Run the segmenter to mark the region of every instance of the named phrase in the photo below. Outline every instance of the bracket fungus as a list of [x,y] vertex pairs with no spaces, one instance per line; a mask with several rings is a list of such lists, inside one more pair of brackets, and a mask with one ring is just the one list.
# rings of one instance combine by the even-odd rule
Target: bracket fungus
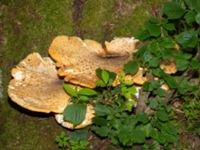
[[[103,48],[100,43],[92,40],[81,40],[80,38],[76,37],[61,36],[57,36],[53,41],[49,48],[49,52],[50,56],[54,59],[59,67],[58,74],[59,76],[63,76],[65,81],[75,84],[92,88],[96,86],[95,82],[98,78],[95,73],[96,68],[102,68],[113,72],[118,73],[123,70],[123,65],[131,59],[131,55],[127,52],[137,52],[136,45],[139,42],[133,38],[125,38],[117,39],[112,42],[106,43],[106,48]],[[116,42],[122,43],[114,46]],[[124,45],[128,45],[125,47],[124,49]]]
[[[53,112],[55,116],[56,121],[63,126],[72,129],[74,128],[72,123],[65,121],[63,115],[65,107],[71,104],[69,95],[63,90],[63,81],[58,76],[64,77],[64,80],[70,84],[74,84],[79,86],[83,86],[93,88],[96,86],[95,82],[98,78],[96,75],[96,69],[100,68],[115,72],[118,76],[123,70],[124,65],[131,59],[131,53],[136,52],[137,48],[138,40],[131,38],[117,38],[110,42],[105,42],[105,48],[99,43],[95,41],[87,39],[88,40],[82,40],[78,37],[57,36],[51,44],[48,51],[50,55],[55,61],[56,63],[53,62],[50,57],[42,57],[37,53],[30,54],[15,67],[12,70],[12,74],[13,78],[10,82],[8,88],[8,93],[12,101],[25,108],[32,111],[48,113]],[[75,127],[75,129],[82,128],[92,124],[92,118],[94,117],[95,113],[92,105],[87,105],[85,118],[83,122]],[[149,79],[143,76],[143,68],[139,68],[135,76],[129,75],[125,75],[125,80],[132,80],[136,85],[141,85]],[[176,71],[175,64],[167,64],[161,63],[161,68],[168,73],[173,73]],[[119,78],[117,75],[117,79],[113,82],[113,86],[119,85]],[[136,95],[138,98],[138,89]],[[169,70],[175,68],[175,70]]]
[[23,60],[14,68],[11,70],[13,78],[10,82],[8,88],[8,93],[12,100],[13,101],[19,105],[27,109],[38,112],[42,112],[49,113],[49,112],[62,113],[66,105],[68,105],[70,97],[67,95],[63,89],[62,85],[62,81],[58,79],[57,72],[54,62],[48,57],[46,57],[42,58],[38,53],[33,53],[31,54],[30,54]]

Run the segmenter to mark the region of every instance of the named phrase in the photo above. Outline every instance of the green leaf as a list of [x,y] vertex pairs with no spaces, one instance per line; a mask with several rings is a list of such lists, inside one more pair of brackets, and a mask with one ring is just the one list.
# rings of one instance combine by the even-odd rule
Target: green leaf
[[90,96],[94,96],[97,95],[97,92],[94,90],[87,88],[81,88],[83,89],[79,90],[78,95]]
[[158,118],[160,120],[164,122],[169,120],[168,115],[166,112],[167,111],[162,110],[158,110],[156,114],[156,115]]
[[185,0],[186,3],[191,10],[197,10],[195,11],[200,12],[200,1],[198,0]]
[[145,27],[148,31],[150,35],[151,36],[152,36],[156,37],[160,35],[161,31],[161,29],[159,25],[154,23],[149,22],[151,21],[146,21],[148,22],[145,22]]
[[107,120],[101,117],[98,117],[96,116],[92,119],[94,123],[95,124],[99,126],[106,126],[107,122]]
[[195,21],[196,12],[192,11],[190,11],[186,13],[184,17],[187,23],[189,24]]
[[171,31],[175,31],[176,29],[174,24],[172,23],[165,23],[167,24],[163,24],[163,26],[166,30]]
[[86,109],[86,105],[82,104],[73,104],[66,106],[66,107],[63,114],[64,116],[64,120],[67,121],[71,122],[74,126],[78,125],[83,122],[84,118],[85,120]]
[[131,142],[133,135],[129,133],[132,133],[132,127],[127,125],[122,125],[119,129],[118,133],[118,137],[121,144],[122,142],[122,145],[127,146],[125,145],[130,145],[131,143]]
[[84,128],[82,129],[76,130],[72,132],[71,132],[70,136],[70,140],[83,140],[87,139],[88,133],[88,128]]
[[176,80],[175,80],[172,76],[168,75],[162,71],[161,73],[160,71],[161,75],[161,76],[166,82],[169,86],[170,88],[175,89],[178,87]]
[[188,48],[193,48],[197,45],[198,39],[198,33],[196,31],[192,31],[193,30],[189,31],[185,31],[179,34],[176,38],[177,42],[183,46],[183,47]]
[[128,63],[124,65],[124,71],[125,73],[129,73],[133,75],[138,71],[139,65],[134,61],[129,61]]
[[178,18],[182,17],[182,15],[186,12],[180,7],[181,6],[174,2],[170,2],[165,4],[164,5],[163,12],[168,18],[169,19],[180,19]]
[[197,58],[193,58],[190,62],[190,65],[193,70],[196,70],[200,69],[200,64],[198,63],[200,63]]
[[102,69],[101,76],[102,78],[105,83],[107,84],[109,80],[109,73],[107,71],[103,70]]
[[175,44],[173,40],[169,38],[163,38],[158,41],[160,46],[164,48],[165,48],[169,49],[174,48]]
[[140,40],[141,41],[147,40],[150,36],[149,32],[146,30],[142,30],[140,31],[135,34],[135,38]]
[[195,18],[196,22],[200,25],[200,13],[198,13]]
[[102,105],[103,104],[98,104],[96,105],[95,105],[94,109],[96,113],[97,116],[104,116],[108,115],[112,113],[111,110],[112,109],[108,106]]
[[101,87],[106,87],[106,83],[103,82],[103,80],[98,80],[94,83],[96,83],[96,86]]
[[77,91],[75,90],[67,84],[65,82],[63,86],[67,93],[74,97],[78,97]]
[[160,62],[160,57],[154,57],[150,60],[152,61],[149,61],[149,63],[150,67],[154,67],[154,68],[159,66]]
[[182,59],[178,59],[177,57],[176,62],[176,66],[178,71],[183,71],[187,69],[189,65],[190,62],[188,60]]
[[93,126],[92,129],[95,133],[102,137],[104,137],[108,136],[109,130],[109,128],[105,126],[101,127]]
[[145,142],[146,136],[145,132],[141,130],[136,128],[136,130],[135,128],[132,132],[133,138],[132,139],[133,143],[135,143],[140,144]]
[[159,88],[155,91],[155,95],[156,94],[161,97],[163,97],[167,96],[167,95],[166,91],[161,88]]
[[137,121],[143,123],[141,124],[146,124],[149,120],[147,113],[142,112],[138,112],[135,117],[136,117],[136,119]]
[[158,109],[159,104],[157,100],[158,99],[151,99],[150,98],[149,103],[150,108],[155,110]]

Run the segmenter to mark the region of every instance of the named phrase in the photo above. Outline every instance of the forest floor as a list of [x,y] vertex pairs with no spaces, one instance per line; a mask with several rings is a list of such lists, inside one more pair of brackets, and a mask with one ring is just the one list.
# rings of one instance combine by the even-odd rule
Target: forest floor
[[[1,0],[0,3],[0,59],[0,150],[54,150],[58,149],[55,140],[56,135],[65,129],[61,127],[56,123],[52,114],[41,114],[28,111],[18,106],[9,100],[7,93],[7,86],[11,78],[10,71],[16,64],[28,54],[32,52],[39,52],[42,56],[47,56],[48,47],[55,36],[60,35],[70,35],[79,36],[84,39],[88,38],[102,42],[117,36],[132,36],[143,24],[145,20],[150,16],[158,16],[160,13],[161,6],[165,0],[46,0],[42,1],[36,0]],[[97,139],[93,144],[93,148],[98,149],[103,149],[97,146],[99,145],[106,144],[108,141],[101,141]]]

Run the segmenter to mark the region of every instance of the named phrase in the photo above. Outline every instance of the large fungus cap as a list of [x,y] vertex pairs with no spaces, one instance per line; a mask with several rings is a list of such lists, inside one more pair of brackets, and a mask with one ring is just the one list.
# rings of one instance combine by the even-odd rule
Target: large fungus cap
[[33,111],[49,113],[49,112],[62,113],[64,109],[69,102],[69,97],[65,92],[62,85],[63,85],[62,81],[58,78],[57,73],[57,71],[54,63],[49,57],[45,57],[43,58],[37,53],[34,53],[30,54],[23,60],[14,68],[12,70],[12,74],[13,78],[10,82],[8,88],[8,93],[11,98],[12,101],[25,108]]
[[[124,51],[120,48],[119,47],[118,52],[116,57],[116,49],[113,49],[115,52],[113,56],[112,48],[108,48],[107,51],[102,48],[101,44],[95,41],[91,40],[82,40],[77,37],[59,36],[54,39],[49,48],[49,53],[51,57],[55,60],[57,64],[60,68],[58,72],[59,75],[64,77],[65,81],[83,86],[94,88],[96,86],[95,81],[98,79],[95,72],[96,68],[100,68],[104,69],[117,73],[123,70],[123,65],[128,62],[131,58],[131,55],[128,54],[124,55]],[[128,42],[132,45],[137,43],[136,41],[134,42]],[[135,49],[129,49],[129,51],[135,51]],[[133,45],[132,48],[136,48]],[[108,45],[107,43],[107,47],[109,47]]]

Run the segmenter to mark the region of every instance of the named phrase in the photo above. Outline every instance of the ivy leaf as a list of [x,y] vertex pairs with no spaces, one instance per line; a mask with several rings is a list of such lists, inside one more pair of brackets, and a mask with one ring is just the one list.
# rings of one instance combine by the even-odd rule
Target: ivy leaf
[[185,12],[180,6],[179,4],[178,6],[178,4],[174,2],[169,2],[171,3],[167,3],[164,5],[163,12],[168,18],[169,19],[179,19]]
[[178,59],[177,57],[176,62],[176,66],[178,71],[183,71],[187,69],[189,65],[190,62],[188,60],[182,59]]
[[67,84],[65,82],[63,86],[67,93],[74,97],[78,97],[77,91]]
[[200,13],[198,13],[195,18],[196,22],[200,25]]
[[79,90],[78,95],[90,96],[94,96],[97,95],[97,92],[94,90],[87,88],[81,88],[83,89]]
[[102,78],[105,83],[107,84],[109,80],[109,73],[107,71],[103,70],[102,69],[101,76]]
[[187,12],[184,17],[187,23],[189,24],[195,21],[196,12],[195,12],[191,10],[192,11]]
[[108,136],[109,130],[109,128],[105,126],[101,127],[93,126],[92,129],[93,131],[99,135],[99,136],[104,137]]
[[64,114],[64,120],[67,121],[71,122],[74,126],[78,125],[83,122],[84,118],[85,120],[86,109],[86,105],[82,104],[73,104],[66,106],[66,107],[63,114]]
[[156,115],[158,118],[160,120],[164,122],[169,120],[168,115],[166,112],[167,111],[162,110],[158,110],[156,114]]
[[169,48],[174,48],[175,44],[173,40],[169,38],[163,38],[159,40],[159,45],[164,48],[171,49]]
[[134,61],[129,61],[128,63],[124,65],[124,72],[127,73],[131,73],[129,74],[133,75],[138,71],[139,65]]
[[183,47],[188,48],[193,48],[197,45],[198,39],[198,33],[194,31],[190,30],[192,31],[185,31],[179,34],[176,38],[177,42],[183,46]]

